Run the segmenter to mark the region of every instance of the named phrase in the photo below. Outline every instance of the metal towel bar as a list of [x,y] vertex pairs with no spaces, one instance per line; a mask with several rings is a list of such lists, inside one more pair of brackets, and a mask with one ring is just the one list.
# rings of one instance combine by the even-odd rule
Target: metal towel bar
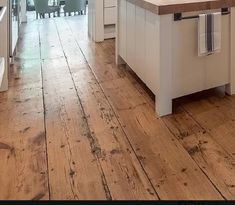
[[[188,16],[184,17],[183,18],[182,13],[175,13],[174,16],[174,21],[178,21],[188,19],[194,19],[199,18],[199,15],[192,16]],[[222,8],[221,11],[222,15],[229,15],[230,13],[229,8]]]

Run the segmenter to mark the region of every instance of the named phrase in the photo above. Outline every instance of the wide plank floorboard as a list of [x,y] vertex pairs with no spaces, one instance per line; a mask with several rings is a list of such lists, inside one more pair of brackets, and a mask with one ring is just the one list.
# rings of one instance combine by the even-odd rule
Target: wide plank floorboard
[[[46,136],[44,124],[43,96],[42,91],[42,83],[40,74],[41,64],[39,60],[27,60],[27,63],[23,61],[15,62],[15,65],[11,68],[10,87],[8,93],[0,93],[0,157],[1,161],[0,172],[0,199],[13,199],[17,200],[28,199],[49,199],[48,179],[47,172],[46,143]],[[27,74],[32,71],[32,75],[31,76]],[[35,78],[32,80],[32,76]]]
[[87,19],[84,15],[71,17],[32,20],[23,25],[16,53],[15,62],[10,71],[10,87],[8,92],[0,93],[0,155],[1,161],[0,174],[0,199],[106,199],[110,200],[125,199],[235,199],[235,122],[235,97],[221,97],[214,91],[190,96],[174,101],[174,114],[163,118],[156,117],[152,95],[139,79],[126,66],[115,66],[115,41],[111,40],[96,44],[90,40],[87,34]]

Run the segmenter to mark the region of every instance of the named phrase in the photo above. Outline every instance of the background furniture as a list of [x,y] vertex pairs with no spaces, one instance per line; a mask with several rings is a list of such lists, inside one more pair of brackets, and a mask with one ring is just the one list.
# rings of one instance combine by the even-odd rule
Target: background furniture
[[73,11],[74,13],[79,12],[81,14],[86,14],[86,0],[65,0],[65,5],[63,9],[64,9],[65,17],[68,12],[69,15],[70,16]]
[[27,9],[26,7],[27,11],[34,11],[35,10],[34,1],[35,0],[26,0],[26,5]]
[[9,48],[8,41],[9,41],[8,24],[9,19],[8,18],[8,11],[9,1],[7,0],[0,0],[0,43],[0,92],[8,90],[8,75],[9,55],[9,51],[8,46]]
[[96,42],[101,42],[105,40],[103,39],[115,38],[116,36],[116,29],[115,27],[117,19],[117,1],[119,0],[89,0],[88,3],[88,31],[91,38]]
[[55,17],[55,14],[56,12],[59,17],[60,15],[60,6],[49,6],[48,4],[48,0],[34,0],[34,2],[36,13],[36,17],[38,20],[38,16],[45,18],[45,14],[48,14],[50,18],[50,14],[53,13]]
[[19,27],[21,23],[20,21],[21,9],[21,1],[17,0],[10,0],[9,3],[9,13],[10,11],[9,20],[9,36],[10,34],[9,43],[10,43],[9,48],[9,54],[11,58],[14,54],[15,49],[18,41],[19,33]]
[[65,0],[58,0],[58,5],[63,6],[61,5],[65,5]]

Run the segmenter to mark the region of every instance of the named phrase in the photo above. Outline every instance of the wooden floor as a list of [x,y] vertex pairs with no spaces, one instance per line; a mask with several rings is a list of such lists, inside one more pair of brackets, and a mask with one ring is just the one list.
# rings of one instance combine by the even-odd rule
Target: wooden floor
[[190,96],[174,101],[174,114],[160,119],[156,115],[154,109],[154,101],[151,94],[137,78],[134,74],[124,67],[116,67],[114,60],[114,40],[110,40],[97,44],[92,43],[87,36],[86,18],[82,16],[75,17],[56,18],[32,21],[25,25],[21,35],[14,65],[10,72],[10,88],[8,92],[0,94],[0,157],[1,161],[0,172],[0,199],[113,199],[235,199],[235,97],[222,96],[219,91],[210,91]]

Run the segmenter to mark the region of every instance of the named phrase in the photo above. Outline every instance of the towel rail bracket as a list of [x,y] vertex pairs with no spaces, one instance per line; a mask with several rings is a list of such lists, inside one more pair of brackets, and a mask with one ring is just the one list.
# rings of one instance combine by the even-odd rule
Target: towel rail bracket
[[[194,19],[199,18],[199,15],[192,16],[188,16],[184,17],[183,18],[182,13],[174,13],[174,21],[179,21],[187,19]],[[229,8],[222,8],[221,11],[222,15],[229,15],[230,13]]]

